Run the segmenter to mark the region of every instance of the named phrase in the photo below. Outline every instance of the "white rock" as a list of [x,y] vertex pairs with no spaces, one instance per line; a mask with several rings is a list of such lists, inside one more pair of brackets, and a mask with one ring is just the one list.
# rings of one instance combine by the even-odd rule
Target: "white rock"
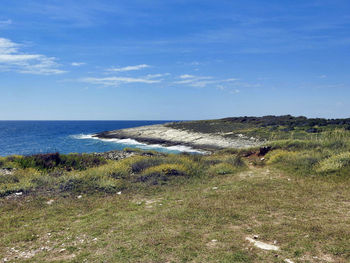
[[119,195],[121,195],[122,192],[120,191],[116,193]]
[[77,198],[80,199],[82,198],[82,195],[78,195]]
[[289,259],[288,259],[283,260],[287,263],[293,263],[295,262]]
[[23,195],[23,192],[19,192],[15,193],[16,196],[20,196]]
[[212,190],[217,190],[219,188],[217,187],[213,187]]
[[211,242],[218,242],[216,241],[218,240],[215,239],[211,240]]
[[259,248],[266,250],[271,250],[275,251],[279,250],[279,247],[274,245],[272,245],[259,241],[254,240],[253,238],[247,237],[246,236],[246,240],[252,243],[253,243],[253,245]]
[[46,202],[46,204],[51,205],[54,201],[55,200],[51,199],[50,200]]

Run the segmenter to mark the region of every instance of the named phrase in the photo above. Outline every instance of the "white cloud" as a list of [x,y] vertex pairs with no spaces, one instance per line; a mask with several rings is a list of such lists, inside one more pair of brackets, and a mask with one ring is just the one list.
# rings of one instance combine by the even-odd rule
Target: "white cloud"
[[240,91],[239,89],[235,89],[229,92],[232,94],[236,94],[241,92]]
[[83,62],[72,62],[71,65],[72,66],[78,67],[87,64]]
[[87,78],[84,78],[80,80],[87,83],[94,84],[108,86],[119,86],[120,84],[139,83],[152,84],[161,82],[161,80],[157,79],[150,79],[146,77],[142,78],[124,77],[114,77],[96,78],[91,77]]
[[50,75],[51,74],[60,74],[66,72],[57,68],[60,65],[56,63],[56,58],[52,57],[48,57],[44,55],[38,54],[27,54],[22,52],[18,49],[22,46],[8,39],[4,38],[0,38],[0,70],[5,71],[14,71],[22,73]]
[[0,21],[0,28],[2,26],[6,26],[12,24],[12,20],[10,19],[6,20],[4,20]]
[[188,79],[195,78],[195,76],[187,74],[183,74],[185,75],[182,75],[178,78],[184,79]]
[[132,71],[139,70],[147,68],[151,67],[150,66],[146,64],[139,64],[141,65],[129,66],[128,66],[120,68],[112,68],[107,71],[110,71],[119,72]]
[[232,82],[238,80],[233,78],[225,79],[215,79],[214,77],[210,76],[196,76],[188,74],[184,74],[179,76],[179,80],[174,82],[174,84],[178,84],[183,85],[200,88],[203,88],[209,86],[209,85],[214,86],[221,89],[225,86],[221,85],[226,82]]

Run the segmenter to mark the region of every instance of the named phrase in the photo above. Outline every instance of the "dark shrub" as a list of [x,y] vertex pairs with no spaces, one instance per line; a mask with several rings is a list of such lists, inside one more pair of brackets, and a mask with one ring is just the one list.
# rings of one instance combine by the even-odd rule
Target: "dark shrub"
[[157,158],[147,158],[134,162],[131,166],[132,172],[135,173],[139,173],[144,170],[150,167],[159,165],[164,162],[162,161],[164,160]]
[[58,166],[61,162],[60,156],[59,153],[49,153],[47,154],[39,154],[30,156],[26,156],[22,158],[15,158],[17,159],[13,160],[19,164],[21,168],[28,168],[33,167],[31,168],[46,169],[51,169]]
[[73,170],[84,170],[88,168],[98,166],[106,163],[106,160],[100,157],[86,154],[75,154],[61,155],[58,153],[49,153],[47,154],[39,154],[30,156],[26,156],[22,158],[14,158],[13,161],[18,163],[21,168],[36,168],[42,170],[51,170],[55,168],[59,168],[64,169],[68,171]]
[[310,128],[305,131],[308,133],[317,133],[318,131],[318,129],[314,128]]
[[67,155],[61,155],[61,163],[60,167],[64,168],[66,170],[84,170],[91,167],[96,167],[107,163],[106,160],[101,157],[92,155],[84,154],[71,154]]

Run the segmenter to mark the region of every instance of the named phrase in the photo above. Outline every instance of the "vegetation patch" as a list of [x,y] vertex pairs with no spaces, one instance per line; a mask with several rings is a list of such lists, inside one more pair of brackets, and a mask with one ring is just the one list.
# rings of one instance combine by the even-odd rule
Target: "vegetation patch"
[[142,182],[149,182],[154,185],[168,181],[170,177],[183,176],[187,176],[189,175],[188,171],[184,165],[178,164],[163,164],[155,166],[154,166],[147,169],[142,173],[142,175],[137,178],[137,181]]
[[321,161],[320,162],[317,168],[317,171],[322,173],[333,172],[338,171],[344,168],[348,168],[350,165],[350,152],[345,152],[340,154],[334,155]]
[[84,170],[88,168],[102,165],[106,163],[106,160],[100,157],[89,154],[74,154],[62,155],[58,153],[49,153],[45,154],[39,154],[28,156],[12,156],[5,158],[2,162],[2,166],[8,164],[20,168],[24,169],[29,168],[35,168],[41,170],[51,170],[56,168],[63,169],[68,171],[73,170]]

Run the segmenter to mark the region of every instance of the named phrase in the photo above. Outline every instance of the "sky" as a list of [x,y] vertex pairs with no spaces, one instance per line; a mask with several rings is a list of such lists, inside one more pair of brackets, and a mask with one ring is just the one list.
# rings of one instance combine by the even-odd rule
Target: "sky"
[[0,0],[0,120],[187,120],[220,118],[232,116],[294,115],[298,116],[336,118],[350,117],[350,0],[130,0],[48,0],[44,1]]

